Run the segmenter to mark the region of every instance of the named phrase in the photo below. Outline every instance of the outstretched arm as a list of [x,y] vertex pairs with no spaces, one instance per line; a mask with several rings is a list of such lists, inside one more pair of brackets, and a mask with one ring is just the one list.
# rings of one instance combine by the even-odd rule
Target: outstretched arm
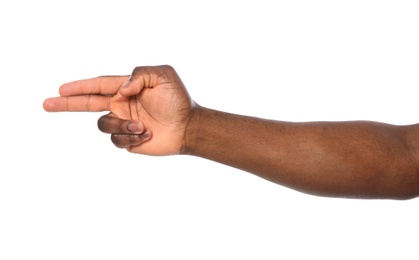
[[[186,131],[186,141],[182,153],[197,156],[235,167],[257,175],[272,182],[309,194],[332,197],[409,199],[419,195],[419,180],[417,152],[419,147],[419,125],[397,126],[373,122],[360,121],[344,122],[321,122],[293,123],[268,120],[226,113],[197,106]],[[111,122],[104,116],[101,120],[103,132],[112,133],[109,129],[128,122],[121,120]],[[113,136],[114,143],[126,147],[137,144],[129,139],[130,134]]]
[[[131,152],[151,154],[185,154],[197,156],[235,167],[249,172],[271,181],[302,192],[321,196],[340,197],[408,199],[419,195],[418,153],[419,149],[419,125],[397,126],[373,122],[318,122],[294,123],[268,120],[226,113],[199,106],[191,100],[176,73],[171,67],[165,66],[148,68],[141,67],[134,70],[132,79],[118,92],[110,102],[111,114],[100,118],[99,127],[103,132],[112,134],[112,140],[116,146],[126,148]],[[141,120],[152,136],[145,141],[138,134],[127,126],[132,123],[131,119]],[[112,110],[125,102],[131,103],[129,113],[121,113],[118,109]],[[46,108],[53,102],[65,102],[61,100],[46,101]],[[128,116],[135,114],[135,118]]]
[[202,157],[242,169],[279,184],[307,193],[324,196],[370,198],[411,198],[419,195],[419,176],[417,170],[417,160],[415,156],[419,134],[419,126],[408,126],[402,127],[372,122],[324,122],[294,123],[274,121],[229,114],[200,107],[188,128],[185,153]]

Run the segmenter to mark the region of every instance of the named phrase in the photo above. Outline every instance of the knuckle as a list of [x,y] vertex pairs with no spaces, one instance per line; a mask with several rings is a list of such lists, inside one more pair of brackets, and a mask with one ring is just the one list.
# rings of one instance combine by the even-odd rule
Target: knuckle
[[162,65],[155,67],[155,72],[158,77],[163,80],[168,81],[172,81],[174,78],[176,74],[176,73],[173,67],[169,65]]
[[143,66],[138,66],[136,67],[135,67],[131,75],[132,79],[133,78],[140,76],[140,75],[145,73],[147,71],[147,67]]
[[175,70],[172,66],[165,64],[167,65],[151,66],[139,66],[135,67],[130,77],[134,80],[143,77],[150,79],[155,77],[160,80],[169,81],[173,80],[176,76],[177,74]]
[[174,72],[174,68],[170,65],[167,64],[159,66],[160,68],[168,72]]
[[132,75],[138,74],[140,71],[140,69],[141,71],[143,67],[140,66],[136,66],[138,67],[135,67],[132,73]]
[[168,65],[162,65],[157,68],[160,70],[160,74],[165,78],[169,79],[173,78],[173,77],[176,73],[175,69],[172,66]]

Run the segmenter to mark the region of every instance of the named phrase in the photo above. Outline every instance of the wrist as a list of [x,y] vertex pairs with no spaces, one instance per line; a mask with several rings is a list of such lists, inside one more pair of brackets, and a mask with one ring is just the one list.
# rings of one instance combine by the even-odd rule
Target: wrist
[[204,115],[207,108],[201,106],[195,103],[195,104],[192,108],[190,116],[185,128],[184,136],[184,140],[181,152],[181,154],[184,154],[193,155],[195,150],[196,150],[199,140],[199,135],[201,131],[201,127],[202,127],[205,116]]

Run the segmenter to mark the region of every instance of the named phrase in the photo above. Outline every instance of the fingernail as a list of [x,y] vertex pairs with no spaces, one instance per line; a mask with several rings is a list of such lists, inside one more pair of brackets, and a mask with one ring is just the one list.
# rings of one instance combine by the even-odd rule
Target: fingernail
[[127,88],[130,84],[131,82],[129,78],[127,81],[127,82],[124,83],[121,88]]
[[129,131],[137,133],[142,133],[144,131],[144,127],[142,123],[140,122],[133,122],[129,123],[127,127]]
[[142,135],[143,139],[148,139],[151,135],[149,130],[146,130]]

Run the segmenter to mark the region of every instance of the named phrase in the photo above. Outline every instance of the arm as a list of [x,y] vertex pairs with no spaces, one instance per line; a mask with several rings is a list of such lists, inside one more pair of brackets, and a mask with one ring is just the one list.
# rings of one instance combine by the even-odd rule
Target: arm
[[419,134],[419,126],[396,126],[372,122],[324,122],[294,123],[274,121],[229,114],[200,107],[191,121],[187,130],[185,153],[205,158],[242,169],[279,184],[307,193],[324,196],[341,197],[376,198],[411,198],[419,195],[419,176],[417,170],[417,160],[415,156]]
[[[98,123],[100,130],[111,135],[115,145],[134,153],[157,155],[184,154],[197,156],[235,167],[249,172],[271,181],[305,193],[323,196],[341,197],[406,199],[419,196],[418,156],[419,126],[396,126],[370,122],[324,122],[292,123],[268,120],[230,114],[202,107],[193,102],[174,69],[168,66],[161,67],[139,67],[134,70],[131,80],[127,81],[128,77],[111,77],[80,81],[63,85],[60,90],[61,97],[46,100],[43,107],[48,111],[95,111],[110,110],[111,114],[101,117]],[[137,128],[130,126],[139,124]]]

